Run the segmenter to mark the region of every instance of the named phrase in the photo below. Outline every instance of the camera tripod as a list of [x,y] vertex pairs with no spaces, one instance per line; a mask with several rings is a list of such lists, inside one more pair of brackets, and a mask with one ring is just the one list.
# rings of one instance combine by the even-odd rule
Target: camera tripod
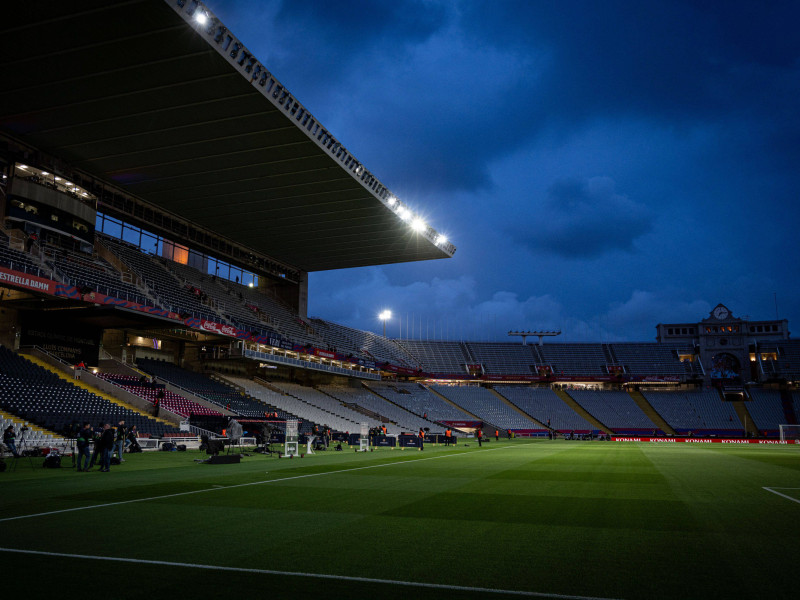
[[[22,427],[20,431],[20,435],[17,445],[16,443],[17,457],[18,457],[13,463],[11,470],[12,472],[16,472],[19,461],[19,459],[25,457],[25,451],[28,441],[24,435],[29,431],[28,427]],[[31,468],[33,469],[34,465],[33,461],[33,457],[29,455],[28,457]]]

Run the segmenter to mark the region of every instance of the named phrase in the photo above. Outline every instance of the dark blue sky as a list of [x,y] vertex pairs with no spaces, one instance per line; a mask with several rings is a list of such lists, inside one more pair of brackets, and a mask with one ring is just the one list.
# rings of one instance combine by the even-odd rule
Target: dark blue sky
[[387,307],[395,313],[386,333],[395,338],[414,320],[414,337],[506,340],[508,329],[562,329],[561,341],[652,340],[657,322],[698,321],[721,301],[737,315],[766,320],[779,316],[800,327],[800,266],[796,244],[800,212],[800,2],[672,1],[663,2],[401,1],[208,0],[208,6],[247,46],[383,183],[459,247],[454,259],[311,274],[309,314],[379,333],[378,311]]

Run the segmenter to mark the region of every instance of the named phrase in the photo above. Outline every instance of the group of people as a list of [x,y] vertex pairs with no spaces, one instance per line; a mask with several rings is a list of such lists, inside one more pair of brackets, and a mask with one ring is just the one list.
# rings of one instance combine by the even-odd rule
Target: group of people
[[82,472],[88,472],[99,460],[100,472],[109,472],[113,456],[116,454],[120,463],[124,461],[123,454],[127,448],[138,447],[136,426],[126,427],[125,420],[120,420],[116,428],[112,427],[110,423],[105,423],[93,428],[88,421],[79,429],[76,436],[77,456],[77,471]]

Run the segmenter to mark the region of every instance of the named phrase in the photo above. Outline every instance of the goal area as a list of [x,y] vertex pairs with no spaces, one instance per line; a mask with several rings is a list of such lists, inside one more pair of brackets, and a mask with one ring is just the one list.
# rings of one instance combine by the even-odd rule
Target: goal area
[[796,440],[800,440],[800,424],[779,424],[780,432],[780,440],[783,441]]

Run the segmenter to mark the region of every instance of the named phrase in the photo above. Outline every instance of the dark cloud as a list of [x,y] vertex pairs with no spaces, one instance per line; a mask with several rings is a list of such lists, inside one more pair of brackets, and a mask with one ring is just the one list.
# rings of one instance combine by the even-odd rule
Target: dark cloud
[[375,331],[382,325],[374,316],[384,306],[434,322],[459,322],[459,328],[491,321],[496,328],[561,327],[567,340],[652,339],[655,321],[699,319],[719,301],[755,318],[771,318],[773,293],[777,293],[783,317],[800,319],[797,290],[800,262],[788,260],[796,245],[800,152],[800,37],[793,31],[800,20],[800,2],[691,0],[531,2],[527,0],[330,3],[324,0],[208,0],[212,9],[349,150],[397,194],[460,247],[454,259],[311,275],[310,303],[315,314]]
[[510,232],[517,241],[535,251],[543,251],[574,259],[595,258],[612,250],[632,251],[634,241],[652,229],[652,214],[647,208],[616,192],[614,182],[608,178],[599,177],[588,180],[561,180],[552,186],[545,201],[530,208],[523,222],[510,227]]

